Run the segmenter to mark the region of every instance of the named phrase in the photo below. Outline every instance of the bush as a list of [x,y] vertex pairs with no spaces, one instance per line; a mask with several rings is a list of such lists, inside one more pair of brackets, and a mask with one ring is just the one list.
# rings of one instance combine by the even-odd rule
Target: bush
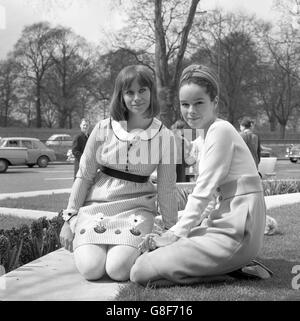
[[300,180],[265,180],[263,181],[263,185],[264,195],[266,196],[283,194],[296,193],[300,192]]
[[6,273],[53,251],[61,247],[59,238],[59,234],[64,221],[59,215],[48,221],[45,216],[32,222],[30,226],[24,224],[19,228],[13,228],[9,230],[0,230],[0,266],[4,267]]

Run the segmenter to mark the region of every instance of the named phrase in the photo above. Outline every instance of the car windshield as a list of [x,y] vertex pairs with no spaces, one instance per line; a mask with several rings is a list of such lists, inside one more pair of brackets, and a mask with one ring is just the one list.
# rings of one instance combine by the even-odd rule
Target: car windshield
[[0,139],[0,147],[3,147],[5,144],[6,140],[2,139]]

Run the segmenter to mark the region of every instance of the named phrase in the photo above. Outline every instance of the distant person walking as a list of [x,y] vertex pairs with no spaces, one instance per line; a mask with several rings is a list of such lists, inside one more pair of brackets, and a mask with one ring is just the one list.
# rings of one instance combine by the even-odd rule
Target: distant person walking
[[246,143],[253,157],[257,168],[260,161],[261,156],[260,155],[261,151],[261,147],[259,138],[257,134],[253,133],[253,126],[254,124],[252,120],[248,119],[244,119],[240,124],[241,135],[244,140]]
[[175,136],[177,148],[176,147],[177,152],[176,171],[177,178],[176,182],[188,182],[189,178],[186,174],[186,168],[196,163],[196,159],[192,156],[192,143],[188,139],[184,137],[184,131],[183,133],[184,128],[188,128],[185,122],[181,120],[177,120],[171,128]]
[[80,134],[76,135],[73,141],[72,146],[72,152],[75,158],[74,165],[74,181],[79,167],[79,163],[89,136],[88,132],[89,128],[89,123],[84,117],[81,121],[80,126],[81,131]]

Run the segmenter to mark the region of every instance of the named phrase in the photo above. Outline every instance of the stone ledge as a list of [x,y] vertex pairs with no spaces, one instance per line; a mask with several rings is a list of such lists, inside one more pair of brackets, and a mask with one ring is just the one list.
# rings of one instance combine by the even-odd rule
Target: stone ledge
[[48,219],[52,219],[54,217],[58,215],[58,213],[56,212],[43,211],[35,210],[29,210],[16,208],[12,208],[0,207],[0,214],[6,215],[10,215],[14,216],[27,218],[30,219],[36,219],[44,216]]
[[114,282],[108,278],[104,278],[98,281],[88,281],[83,278],[76,269],[73,258],[73,254],[66,250],[61,248],[23,266],[0,277],[0,300],[5,301],[108,301],[113,300],[123,283]]

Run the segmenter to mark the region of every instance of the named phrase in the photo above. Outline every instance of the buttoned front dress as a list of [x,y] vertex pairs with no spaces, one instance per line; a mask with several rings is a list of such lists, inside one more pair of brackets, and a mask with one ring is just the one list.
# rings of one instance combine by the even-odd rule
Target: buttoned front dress
[[[255,163],[247,146],[235,128],[227,121],[217,119],[209,128],[205,137],[200,147],[201,151],[198,167],[199,173],[194,190],[189,196],[184,211],[179,213],[179,221],[171,229],[180,239],[168,246],[159,248],[151,252],[147,252],[138,258],[133,268],[143,274],[143,270],[146,266],[149,276],[149,280],[167,280],[174,283],[187,284],[203,280],[203,277],[225,274],[240,268],[250,262],[258,254],[263,242],[266,212],[262,185],[258,175]],[[207,211],[208,204],[215,204],[211,210]],[[147,281],[147,274],[142,278]]]
[[[154,218],[157,213],[156,198],[159,202],[165,228],[169,228],[177,222],[176,181],[175,161],[170,142],[173,136],[172,132],[163,126],[159,120],[154,118],[149,128],[145,130],[137,130],[127,133],[125,125],[109,118],[101,121],[95,126],[87,142],[72,189],[67,209],[78,213],[77,217],[71,219],[71,225],[75,233],[73,244],[74,249],[82,244],[105,244],[126,245],[136,247],[142,240],[142,236],[152,231]],[[109,176],[99,170],[101,165],[126,173],[144,176],[149,176],[157,168],[157,188],[150,181],[139,183]]]

